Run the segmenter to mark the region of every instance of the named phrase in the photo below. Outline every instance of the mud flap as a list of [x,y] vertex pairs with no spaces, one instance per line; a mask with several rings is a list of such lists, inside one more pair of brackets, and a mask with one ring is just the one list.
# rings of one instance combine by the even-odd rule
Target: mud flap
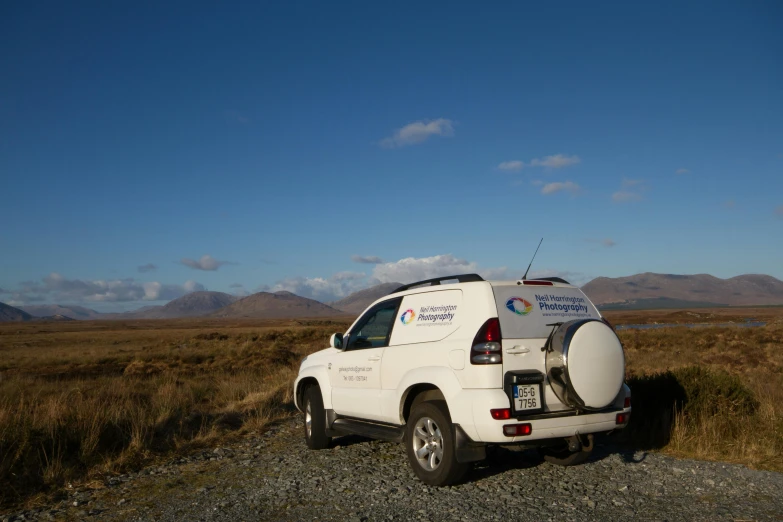
[[474,442],[464,431],[459,424],[454,424],[452,428],[453,434],[453,439],[455,443],[455,456],[458,463],[467,463],[479,461],[486,459],[486,444]]

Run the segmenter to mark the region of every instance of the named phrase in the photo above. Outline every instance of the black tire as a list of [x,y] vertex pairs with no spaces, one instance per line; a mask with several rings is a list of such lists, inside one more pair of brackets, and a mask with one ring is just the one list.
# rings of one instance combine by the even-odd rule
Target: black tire
[[551,464],[562,466],[574,466],[582,464],[587,461],[592,453],[593,446],[591,441],[591,446],[587,449],[584,448],[576,452],[571,452],[566,444],[559,446],[548,448],[540,448],[539,450],[545,461]]
[[[446,403],[442,401],[429,401],[418,404],[411,413],[407,422],[405,442],[409,462],[414,472],[422,482],[434,486],[442,486],[452,484],[459,481],[469,469],[470,465],[457,462],[456,458],[454,438],[451,421]],[[423,454],[421,460],[417,454],[417,450]],[[419,433],[417,427],[423,429]]]
[[327,448],[331,442],[331,437],[326,436],[326,417],[320,387],[316,385],[312,385],[306,389],[304,395],[303,410],[305,413],[305,422],[304,429],[307,446],[311,449],[318,450]]

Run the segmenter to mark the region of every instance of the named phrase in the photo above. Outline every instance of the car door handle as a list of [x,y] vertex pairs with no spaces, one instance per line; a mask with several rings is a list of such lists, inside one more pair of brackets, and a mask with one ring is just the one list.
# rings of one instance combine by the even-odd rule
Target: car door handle
[[368,361],[377,361],[381,360],[381,356],[373,356],[368,358]]
[[530,349],[524,346],[518,345],[506,350],[507,355],[508,354],[525,354],[530,352]]

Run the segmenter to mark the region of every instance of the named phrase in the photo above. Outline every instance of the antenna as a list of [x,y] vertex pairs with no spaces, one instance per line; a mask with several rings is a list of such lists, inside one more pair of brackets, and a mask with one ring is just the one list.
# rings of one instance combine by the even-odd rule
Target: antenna
[[538,245],[529,265],[525,273],[522,278],[522,280],[525,280],[532,265],[533,261],[535,258],[542,242],[543,242],[543,237],[542,237]]

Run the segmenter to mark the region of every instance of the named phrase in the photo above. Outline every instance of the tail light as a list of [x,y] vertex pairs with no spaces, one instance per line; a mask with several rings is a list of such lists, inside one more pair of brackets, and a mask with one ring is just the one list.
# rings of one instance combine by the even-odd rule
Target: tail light
[[532,434],[532,425],[528,423],[525,424],[505,425],[504,424],[503,429],[504,435],[509,437],[518,436],[524,436]]
[[631,406],[631,396],[626,396],[624,400],[624,408],[630,408]]
[[491,409],[490,412],[493,419],[498,420],[507,420],[511,418],[511,412],[510,408],[503,408],[501,409]]
[[476,335],[473,342],[470,359],[472,364],[476,365],[493,364],[502,364],[501,337],[499,318],[490,318],[484,324]]
[[630,419],[630,413],[618,413],[616,417],[616,424],[618,425],[627,424]]

